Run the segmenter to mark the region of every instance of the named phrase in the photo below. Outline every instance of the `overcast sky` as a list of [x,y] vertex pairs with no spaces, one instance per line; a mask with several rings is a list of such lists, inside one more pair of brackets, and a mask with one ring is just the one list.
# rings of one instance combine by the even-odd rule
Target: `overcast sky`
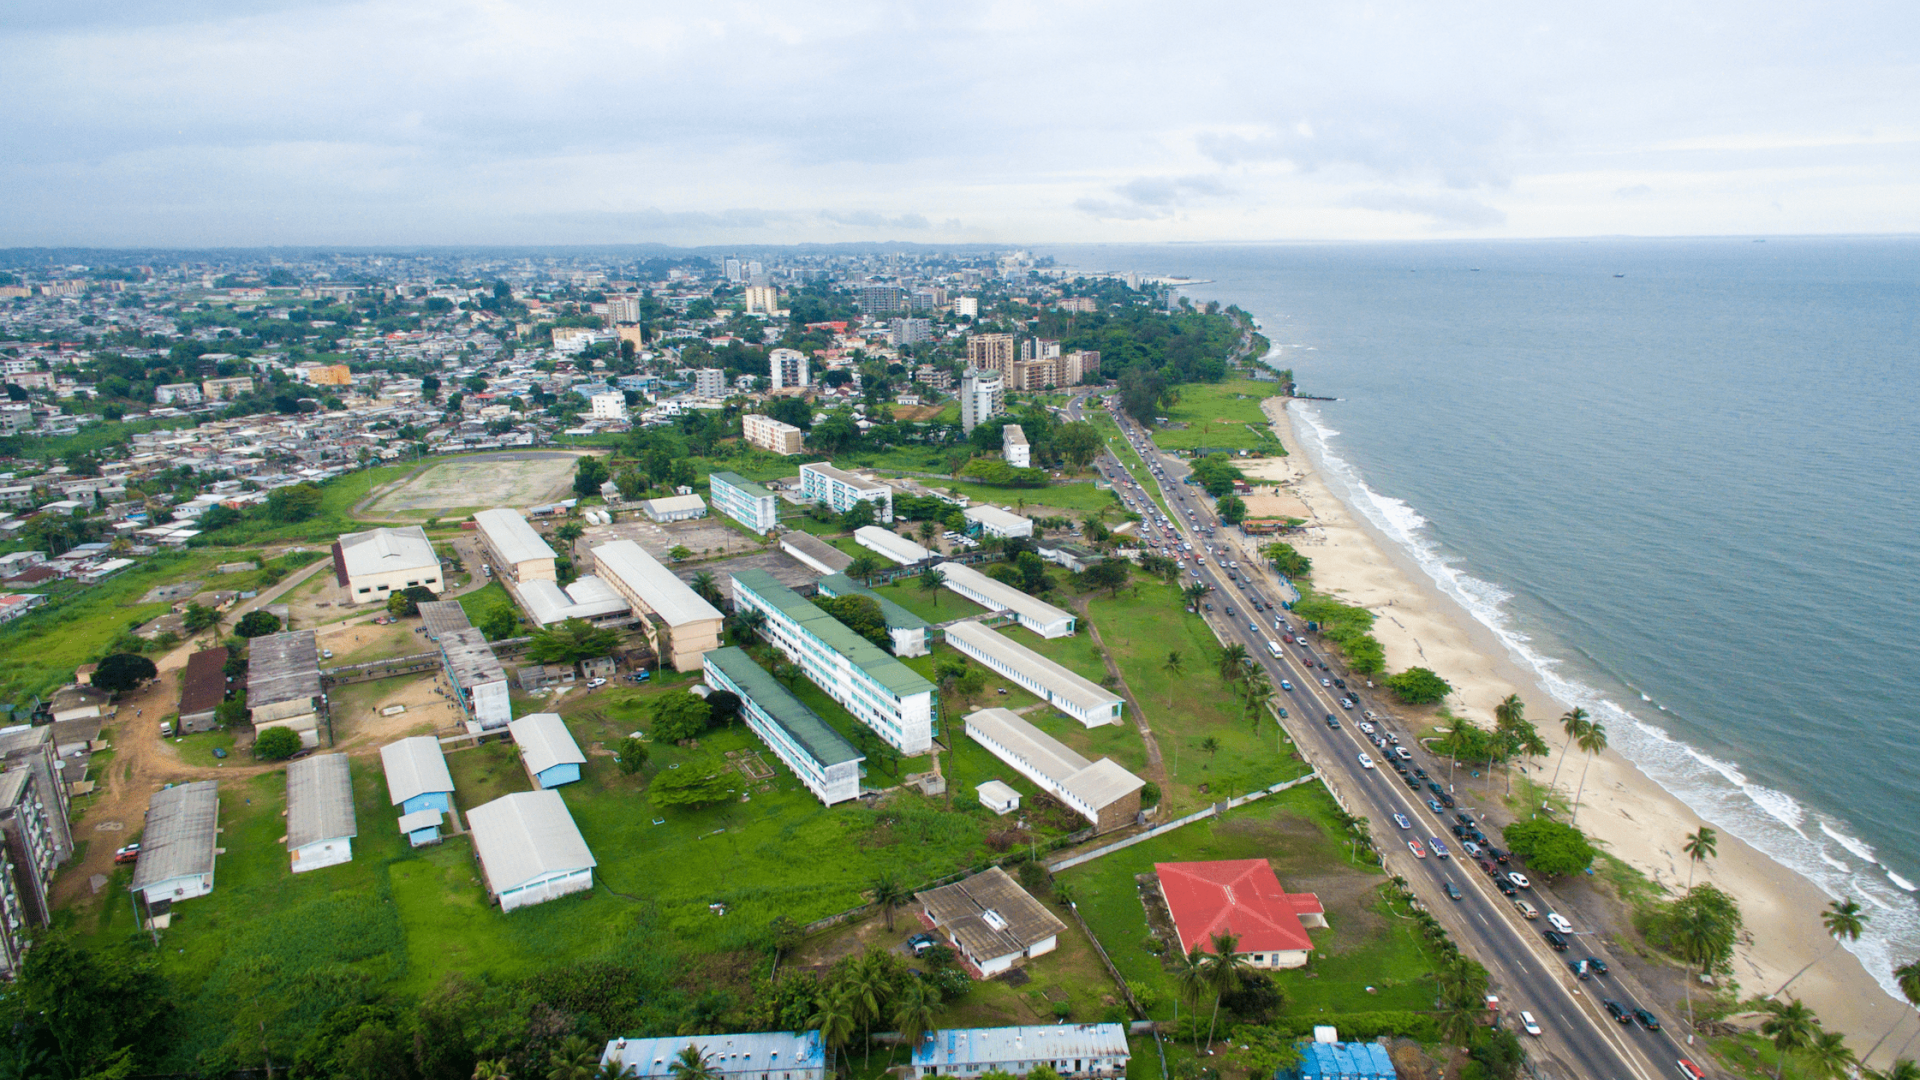
[[942,3],[521,0],[0,0],[0,246],[854,241],[1173,241],[1920,231],[1920,3],[1242,3]]

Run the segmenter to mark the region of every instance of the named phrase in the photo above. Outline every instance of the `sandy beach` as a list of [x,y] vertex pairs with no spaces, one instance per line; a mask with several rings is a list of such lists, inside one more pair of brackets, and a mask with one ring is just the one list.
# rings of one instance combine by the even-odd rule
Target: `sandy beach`
[[[1306,508],[1310,524],[1291,542],[1313,561],[1314,587],[1374,612],[1389,671],[1425,665],[1456,688],[1449,709],[1489,728],[1495,703],[1516,692],[1527,705],[1526,715],[1554,747],[1554,756],[1532,764],[1528,774],[1543,782],[1551,777],[1564,739],[1557,720],[1571,705],[1556,700],[1487,628],[1444,594],[1407,554],[1346,508],[1316,474],[1280,398],[1269,398],[1264,405],[1291,457],[1254,463],[1244,469],[1250,480],[1274,482]],[[1843,1031],[1855,1053],[1863,1054],[1898,1022],[1869,1065],[1885,1067],[1897,1049],[1920,1028],[1913,1010],[1889,996],[1850,952],[1834,949],[1818,918],[1833,897],[1720,828],[1719,855],[1699,870],[1697,880],[1710,881],[1739,900],[1748,933],[1734,961],[1743,998],[1770,993],[1809,961],[1825,957],[1794,984],[1790,993],[1812,1007],[1828,1030]],[[1680,849],[1684,836],[1704,824],[1688,807],[1611,750],[1594,759],[1586,780],[1578,824],[1609,852],[1677,893],[1687,885],[1688,863]],[[1558,784],[1570,801],[1583,762],[1576,750],[1567,760]]]

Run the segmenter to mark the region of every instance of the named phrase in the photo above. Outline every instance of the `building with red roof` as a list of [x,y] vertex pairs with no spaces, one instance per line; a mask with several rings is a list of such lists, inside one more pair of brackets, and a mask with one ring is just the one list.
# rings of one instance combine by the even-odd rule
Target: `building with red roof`
[[1314,893],[1288,894],[1282,889],[1270,864],[1262,859],[1157,864],[1154,868],[1183,952],[1199,947],[1204,952],[1214,952],[1213,937],[1229,933],[1238,937],[1237,949],[1254,968],[1291,968],[1304,966],[1313,948],[1306,927],[1326,927],[1324,909]]

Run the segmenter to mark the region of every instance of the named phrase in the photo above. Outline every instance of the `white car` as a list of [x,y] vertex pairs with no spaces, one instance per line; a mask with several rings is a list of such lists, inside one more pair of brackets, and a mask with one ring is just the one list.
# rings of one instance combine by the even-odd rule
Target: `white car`
[[1375,764],[1372,758],[1366,752],[1360,752],[1357,759],[1362,768],[1370,770],[1375,769]]
[[1404,761],[1412,761],[1412,755],[1407,747],[1395,745],[1393,752],[1396,757]]
[[1510,883],[1516,887],[1522,889],[1526,889],[1530,888],[1530,882],[1526,876],[1517,872],[1510,872],[1505,875]]
[[587,685],[589,689],[597,688],[606,684],[607,680],[603,678],[595,678],[590,680]]
[[1535,1019],[1528,1011],[1521,1011],[1519,1015],[1522,1029],[1528,1034],[1536,1037],[1542,1034],[1541,1029]]
[[1557,913],[1549,911],[1545,916],[1547,922],[1556,930],[1564,934],[1570,934],[1575,932],[1569,921]]

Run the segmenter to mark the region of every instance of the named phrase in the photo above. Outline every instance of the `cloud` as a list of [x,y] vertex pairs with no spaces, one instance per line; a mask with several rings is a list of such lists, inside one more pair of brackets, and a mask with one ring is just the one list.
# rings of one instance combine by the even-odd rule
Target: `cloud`
[[1371,190],[1353,193],[1346,201],[1346,205],[1362,209],[1425,216],[1433,228],[1486,228],[1504,224],[1508,218],[1505,212],[1469,197],[1450,193],[1422,194],[1390,190]]

